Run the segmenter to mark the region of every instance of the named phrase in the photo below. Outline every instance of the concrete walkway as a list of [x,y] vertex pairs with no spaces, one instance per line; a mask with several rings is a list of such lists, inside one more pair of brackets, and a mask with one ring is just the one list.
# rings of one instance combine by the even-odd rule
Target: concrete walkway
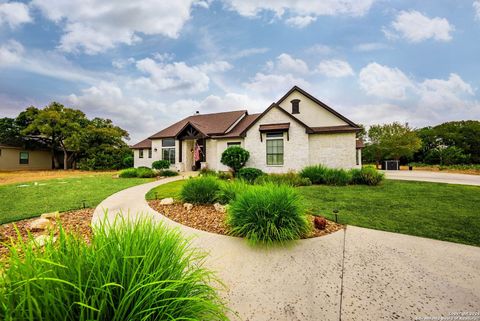
[[266,249],[253,248],[241,239],[195,230],[172,221],[151,209],[143,197],[153,187],[182,178],[175,177],[130,188],[115,194],[103,201],[94,212],[93,224],[104,216],[104,210],[108,210],[108,218],[112,220],[119,210],[134,217],[147,216],[178,229],[187,237],[193,237],[193,245],[209,253],[206,264],[211,269],[215,270],[227,287],[223,294],[232,310],[232,320],[273,320],[277,321],[316,320],[409,320],[422,317],[444,317],[456,312],[480,312],[480,248],[428,239],[349,226],[345,231],[341,231],[322,237],[298,241],[290,246]]
[[438,172],[428,171],[407,171],[404,170],[400,171],[383,171],[388,179],[404,180],[433,182],[454,184],[471,185],[480,186],[480,175],[459,174],[453,173]]

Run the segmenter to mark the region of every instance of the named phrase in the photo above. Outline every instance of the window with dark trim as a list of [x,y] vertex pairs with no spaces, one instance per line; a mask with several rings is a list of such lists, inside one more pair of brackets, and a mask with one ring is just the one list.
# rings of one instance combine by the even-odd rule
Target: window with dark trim
[[22,164],[29,164],[29,152],[20,152],[19,155],[19,163]]
[[148,149],[148,158],[152,158],[152,149]]
[[175,147],[170,147],[166,148],[162,148],[162,159],[164,160],[168,160],[172,165],[175,164]]
[[143,149],[139,149],[139,158],[143,158],[144,157],[144,153]]
[[241,142],[227,142],[227,148],[233,146],[241,146]]
[[292,107],[292,114],[298,114],[300,113],[299,106],[300,101],[299,99],[295,99],[291,101]]
[[283,132],[266,133],[266,155],[267,165],[284,165],[284,145]]
[[162,139],[162,147],[174,147],[175,145],[175,139],[173,138],[168,138],[166,139]]

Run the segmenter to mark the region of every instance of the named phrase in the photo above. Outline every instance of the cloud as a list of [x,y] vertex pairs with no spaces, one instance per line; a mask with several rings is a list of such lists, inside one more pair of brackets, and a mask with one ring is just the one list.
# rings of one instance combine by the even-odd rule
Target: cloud
[[34,21],[30,15],[28,6],[26,4],[19,2],[7,2],[5,3],[0,3],[0,27],[5,24],[9,25],[10,28],[15,28],[23,24],[28,23]]
[[269,51],[269,48],[261,47],[263,48],[250,48],[241,50],[229,56],[232,59],[238,59],[247,57],[259,54],[261,54],[265,53]]
[[311,16],[313,17],[326,15],[331,16],[341,15],[354,16],[361,16],[367,13],[375,0],[345,0],[341,1],[335,0],[313,1],[309,0],[285,0],[269,1],[247,0],[224,0],[228,8],[237,12],[243,16],[254,17],[265,11],[273,12],[277,17],[282,17],[286,11],[295,16]]
[[347,61],[336,59],[330,59],[328,60],[322,60],[317,67],[317,71],[325,76],[330,77],[336,78],[350,76],[355,75],[353,70]]
[[228,62],[220,61],[213,63],[208,63],[192,66],[187,65],[185,62],[159,63],[150,58],[146,58],[136,62],[137,69],[150,76],[148,78],[144,77],[135,80],[136,85],[145,85],[154,90],[170,91],[175,90],[192,94],[206,91],[209,87],[210,78],[208,74],[211,73],[223,72],[233,67]]
[[283,53],[278,56],[274,62],[268,62],[268,68],[280,73],[304,74],[308,74],[309,70],[308,66],[303,60],[294,58],[288,54]]
[[422,105],[430,106],[437,109],[447,108],[451,107],[455,108],[464,106],[468,98],[474,95],[474,91],[471,85],[465,82],[459,75],[452,73],[447,80],[441,79],[427,79],[420,83],[418,86],[421,99],[420,101]]
[[147,0],[139,2],[120,1],[108,2],[99,0],[83,1],[55,0],[33,0],[32,5],[40,9],[44,16],[64,27],[64,33],[61,38],[59,48],[67,52],[84,52],[88,54],[96,54],[115,47],[119,44],[131,45],[141,40],[141,35],[160,35],[171,38],[177,38],[181,29],[190,16],[190,10],[195,1],[191,0],[163,1]]
[[291,17],[286,20],[286,24],[293,27],[299,28],[303,28],[307,26],[313,22],[316,21],[317,18],[315,16],[311,16],[307,15],[308,16],[295,16]]
[[477,0],[473,2],[473,7],[475,11],[475,18],[478,20],[480,20],[480,0]]
[[18,42],[14,40],[9,40],[9,41],[5,43],[6,44],[0,46],[0,67],[8,67],[20,62],[21,59],[24,52],[24,47]]
[[323,44],[316,44],[306,49],[306,52],[310,54],[321,55],[328,55],[333,53],[334,51],[331,47]]
[[438,17],[430,18],[415,10],[409,11],[401,11],[391,25],[391,29],[384,28],[384,32],[387,38],[392,38],[401,37],[412,43],[416,43],[430,39],[447,42],[452,39],[451,33],[455,30],[454,26],[449,23],[447,19]]
[[252,92],[252,94],[260,94],[262,97],[271,99],[280,95],[290,89],[293,85],[297,85],[301,87],[306,88],[310,87],[310,84],[305,80],[301,78],[293,76],[292,74],[271,74],[257,73],[250,81],[243,84],[244,87]]
[[369,95],[375,96],[388,99],[397,99],[401,100],[406,98],[406,92],[408,88],[413,88],[414,86],[410,80],[402,71],[397,68],[392,68],[375,63],[371,63],[360,70],[359,77],[360,87]]
[[367,52],[385,49],[391,48],[386,44],[377,42],[371,42],[369,43],[362,43],[355,46],[354,49],[356,51],[363,52]]

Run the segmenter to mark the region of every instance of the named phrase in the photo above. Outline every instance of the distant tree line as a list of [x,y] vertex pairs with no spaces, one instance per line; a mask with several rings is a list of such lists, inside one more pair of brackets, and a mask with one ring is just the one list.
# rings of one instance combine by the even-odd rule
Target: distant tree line
[[448,122],[432,127],[426,127],[418,129],[413,129],[407,124],[401,124],[397,122],[381,125],[373,125],[366,131],[361,132],[360,136],[366,141],[365,147],[362,153],[362,159],[364,163],[374,163],[378,164],[382,161],[392,159],[401,161],[401,163],[416,162],[420,163],[444,165],[465,164],[480,164],[480,121],[470,120],[465,121],[456,121]]
[[133,166],[133,160],[132,153],[125,141],[129,139],[129,135],[127,131],[113,124],[111,120],[100,118],[88,119],[84,113],[77,109],[68,108],[56,102],[54,102],[42,109],[31,106],[22,111],[16,118],[0,118],[0,143],[16,146],[20,146],[26,149],[47,149],[51,150],[54,167],[75,168],[90,170],[118,169]]

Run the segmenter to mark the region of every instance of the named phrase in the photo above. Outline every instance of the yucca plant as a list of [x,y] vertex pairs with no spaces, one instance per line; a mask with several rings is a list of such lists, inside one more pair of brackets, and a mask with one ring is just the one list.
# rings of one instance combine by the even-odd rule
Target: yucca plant
[[12,248],[12,252],[0,278],[0,319],[12,321],[17,320],[41,321],[70,320],[226,320],[225,307],[213,286],[220,284],[210,271],[203,268],[204,255],[191,248],[189,243],[183,239],[178,232],[148,221],[130,222],[121,221],[116,224],[114,228],[102,226],[96,229],[89,245],[80,237],[60,231],[57,242],[48,242],[42,249],[32,245],[31,240],[18,240],[19,249]]
[[298,239],[307,234],[311,229],[311,224],[306,216],[301,197],[292,187],[269,183],[265,185],[251,186],[243,192],[239,194],[231,204],[228,210],[227,223],[229,225],[231,234],[235,236],[245,237],[250,243],[254,244],[258,243],[271,244],[277,242],[283,243],[287,241]]

